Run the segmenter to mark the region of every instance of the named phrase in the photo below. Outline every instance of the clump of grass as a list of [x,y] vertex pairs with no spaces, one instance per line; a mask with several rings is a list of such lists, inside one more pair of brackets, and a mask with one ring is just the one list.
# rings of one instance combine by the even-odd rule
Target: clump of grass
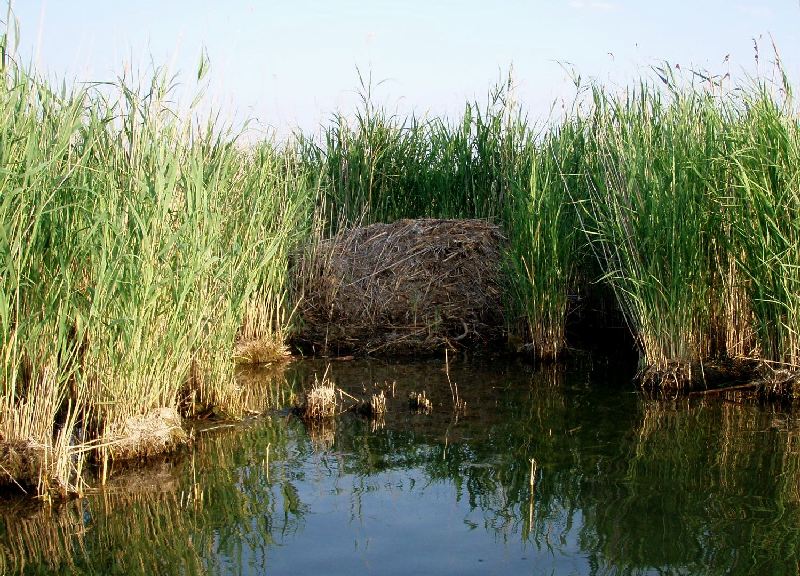
[[87,457],[103,463],[107,457],[150,453],[151,448],[113,450],[126,423],[145,418],[155,410],[183,411],[185,417],[212,407],[234,417],[244,411],[243,394],[235,380],[231,357],[235,342],[245,340],[278,349],[291,319],[287,280],[289,255],[307,230],[316,196],[315,180],[302,170],[295,156],[264,145],[248,150],[237,145],[238,134],[212,118],[207,124],[195,123],[172,103],[173,79],[158,69],[147,82],[124,76],[114,84],[53,92],[47,83],[16,64],[3,36],[0,67],[0,156],[6,169],[0,183],[0,347],[4,360],[0,377],[0,437],[10,446],[40,446],[43,458],[30,458],[1,480],[34,484],[37,491],[79,491],[80,468]]
[[579,231],[575,208],[568,191],[576,189],[575,182],[580,176],[583,148],[583,135],[579,126],[568,119],[561,126],[553,127],[529,153],[525,166],[517,170],[529,177],[512,188],[505,217],[505,227],[509,240],[506,261],[508,327],[511,339],[516,339],[520,350],[530,348],[535,358],[542,361],[552,361],[559,358],[566,346],[566,325],[572,295],[576,294],[581,255],[582,236]]
[[746,93],[737,110],[737,121],[726,134],[731,184],[731,227],[737,263],[745,279],[743,283],[751,305],[760,357],[800,369],[800,228],[797,223],[800,212],[800,127],[790,85],[784,75],[779,92],[764,83]]
[[758,381],[759,385],[758,393],[763,398],[769,400],[791,400],[800,398],[800,370],[795,366],[791,366],[787,367],[763,362],[759,367]]
[[433,402],[426,396],[426,392],[424,390],[421,392],[411,392],[409,395],[409,406],[412,411],[424,414],[430,414],[433,410]]
[[295,408],[304,420],[317,421],[328,419],[336,415],[339,404],[337,396],[337,390],[335,385],[326,373],[320,381],[315,374],[314,383],[305,394],[302,403]]
[[713,338],[714,304],[719,295],[718,264],[726,260],[720,205],[714,161],[719,151],[721,115],[712,95],[699,90],[678,88],[671,84],[666,92],[644,83],[622,96],[614,96],[599,88],[594,89],[594,107],[590,121],[591,149],[587,169],[589,199],[584,203],[583,226],[603,271],[603,279],[609,282],[641,348],[642,366],[657,378],[657,385],[682,387],[690,379],[691,367],[712,355],[720,344]]
[[234,360],[239,364],[269,364],[290,359],[290,351],[282,340],[261,338],[262,339],[244,340],[240,340],[236,345],[234,351]]
[[385,415],[386,411],[386,397],[384,391],[381,390],[379,394],[372,394],[369,402],[370,414],[371,415],[376,417]]
[[143,416],[131,417],[123,422],[117,423],[109,429],[105,437],[112,458],[128,458],[159,454],[172,450],[176,446],[185,444],[188,437],[182,426],[181,418],[177,411],[174,407],[166,407],[153,410]]
[[382,389],[379,393],[373,393],[368,400],[358,402],[353,408],[355,412],[371,419],[376,419],[383,418],[385,415],[387,410],[385,393]]

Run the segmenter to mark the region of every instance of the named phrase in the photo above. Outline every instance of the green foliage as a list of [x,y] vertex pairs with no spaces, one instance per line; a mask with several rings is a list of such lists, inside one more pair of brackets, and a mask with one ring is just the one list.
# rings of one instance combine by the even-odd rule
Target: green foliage
[[585,243],[579,229],[574,199],[568,193],[576,189],[582,164],[583,135],[578,123],[567,122],[547,132],[536,147],[531,147],[530,158],[517,174],[528,174],[528,183],[515,180],[505,206],[504,224],[508,238],[506,272],[508,287],[507,304],[512,334],[521,333],[532,344],[535,357],[550,360],[557,358],[566,346],[566,324],[571,298],[577,296],[579,267],[583,264],[582,248]]
[[[213,118],[205,125],[190,123],[171,102],[172,79],[158,69],[143,86],[121,77],[116,83],[55,93],[42,81],[10,62],[4,70],[0,93],[0,262],[0,349],[3,355],[0,435],[5,443],[21,443],[44,454],[43,461],[68,465],[71,452],[86,454],[86,447],[54,446],[53,429],[59,427],[65,440],[77,433],[102,453],[129,419],[141,417],[158,408],[181,408],[188,414],[211,406],[235,416],[241,412],[242,395],[235,382],[231,360],[234,343],[241,338],[282,340],[293,304],[288,298],[288,259],[293,246],[307,234],[316,196],[313,179],[306,176],[292,154],[285,154],[266,143],[249,150],[237,144],[238,136]],[[78,470],[45,469],[13,472],[46,490],[52,479],[63,489],[74,488]]]
[[588,162],[589,198],[585,205],[584,228],[600,261],[605,280],[610,283],[641,347],[646,365],[666,369],[671,362],[690,364],[708,357],[715,348],[711,340],[716,266],[725,243],[720,234],[718,186],[711,167],[718,155],[720,112],[713,102],[713,97],[698,90],[675,90],[666,94],[647,84],[622,96],[611,96],[598,86],[594,90],[594,107],[591,120],[591,149]]
[[[506,237],[504,264],[508,339],[541,359],[556,359],[566,347],[565,327],[571,304],[595,281],[609,285],[640,347],[642,366],[657,376],[657,383],[685,383],[686,370],[716,355],[745,355],[800,365],[800,130],[789,83],[738,90],[687,84],[661,70],[662,87],[645,82],[620,94],[596,85],[559,118],[537,128],[515,107],[511,79],[490,91],[486,104],[469,102],[457,121],[393,114],[373,102],[371,81],[362,81],[362,100],[352,116],[338,112],[317,139],[300,134],[281,145],[268,141],[245,147],[239,134],[212,115],[204,124],[194,118],[202,91],[187,110],[173,103],[176,80],[157,68],[146,83],[123,77],[112,83],[57,90],[16,63],[5,35],[0,42],[0,330],[0,439],[30,454],[31,469],[10,471],[12,477],[48,487],[74,488],[83,455],[102,456],[125,423],[161,408],[181,409],[187,416],[211,409],[236,416],[244,410],[243,394],[234,378],[232,357],[252,359],[281,351],[292,322],[291,257],[298,245],[344,226],[417,217],[488,219],[500,224]],[[196,76],[201,80],[209,68],[204,54]],[[80,436],[88,446],[71,445]]]
[[731,187],[731,207],[737,259],[748,280],[747,284],[755,321],[757,337],[763,356],[770,360],[800,365],[800,125],[788,85],[784,85],[781,99],[777,99],[766,85],[761,85],[745,95],[738,110],[738,121],[727,134],[727,140]]

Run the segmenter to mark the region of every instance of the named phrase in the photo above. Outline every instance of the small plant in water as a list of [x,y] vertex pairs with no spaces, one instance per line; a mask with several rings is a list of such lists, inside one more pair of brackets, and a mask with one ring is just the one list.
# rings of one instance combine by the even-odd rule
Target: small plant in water
[[303,418],[309,420],[321,420],[335,416],[338,404],[336,394],[336,388],[334,384],[328,377],[327,371],[320,382],[315,375],[315,381],[311,388],[305,395],[304,401],[299,411]]
[[433,409],[433,405],[430,399],[426,395],[425,391],[420,392],[422,393],[411,392],[409,396],[409,405],[412,410],[418,413],[430,414]]
[[449,386],[450,386],[451,394],[453,402],[453,410],[456,415],[466,413],[466,401],[462,399],[459,395],[457,383],[453,382],[450,377],[449,364],[449,360],[447,350],[445,350],[445,370]]
[[370,401],[371,414],[376,415],[384,415],[386,412],[386,397],[383,391],[378,394],[373,394]]
[[384,391],[381,390],[380,393],[372,394],[369,401],[362,402],[357,408],[358,412],[370,418],[382,418],[386,412],[386,397]]

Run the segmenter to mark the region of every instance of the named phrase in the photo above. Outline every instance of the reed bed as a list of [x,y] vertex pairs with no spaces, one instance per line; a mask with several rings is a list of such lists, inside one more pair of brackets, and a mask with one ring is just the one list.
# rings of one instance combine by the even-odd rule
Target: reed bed
[[578,127],[573,123],[566,122],[544,134],[527,159],[529,167],[523,172],[528,175],[528,181],[516,181],[507,203],[504,226],[509,239],[505,263],[507,289],[506,306],[509,332],[517,341],[517,349],[530,351],[539,360],[550,361],[558,359],[566,347],[566,323],[570,309],[580,296],[579,275],[586,262],[585,241],[578,225],[576,206],[569,193],[577,187],[575,181],[581,174],[584,142]]
[[489,91],[486,103],[468,102],[461,117],[452,123],[442,118],[401,117],[373,104],[371,86],[362,82],[362,102],[351,118],[338,113],[317,139],[303,136],[298,144],[306,166],[321,173],[322,204],[330,237],[340,230],[373,223],[389,223],[404,219],[481,219],[501,225],[509,245],[499,261],[503,266],[505,319],[501,322],[515,348],[532,351],[540,360],[556,359],[565,346],[564,324],[577,282],[581,259],[582,234],[574,223],[575,211],[563,181],[579,178],[582,133],[565,129],[548,136],[546,129],[532,125],[513,99],[514,86],[510,77]]
[[[235,382],[232,358],[236,342],[281,351],[291,309],[286,282],[289,254],[305,233],[315,199],[314,179],[305,175],[295,158],[265,143],[249,149],[237,145],[237,134],[213,119],[206,125],[181,115],[171,100],[174,80],[159,69],[145,83],[126,76],[109,85],[53,91],[49,84],[16,64],[4,44],[0,66],[0,154],[4,168],[0,184],[0,350],[3,356],[0,404],[1,482],[33,486],[36,493],[81,491],[81,469],[85,461],[106,462],[109,457],[141,455],[173,445],[164,435],[164,428],[175,430],[178,415],[191,416],[211,408],[235,418],[244,410],[243,394]],[[120,432],[135,428],[135,443]]]
[[[595,84],[561,116],[536,125],[519,111],[510,79],[489,92],[486,104],[469,102],[457,120],[399,115],[375,104],[370,81],[362,82],[363,101],[352,114],[337,113],[319,134],[243,146],[239,133],[214,116],[203,122],[173,101],[176,80],[158,68],[146,81],[130,75],[102,85],[58,88],[15,62],[13,49],[3,35],[0,66],[0,282],[0,483],[19,484],[38,493],[80,491],[83,465],[171,446],[164,435],[177,418],[211,413],[237,417],[249,410],[247,396],[234,377],[235,363],[268,363],[285,357],[301,296],[292,286],[301,246],[358,226],[409,219],[480,219],[498,227],[506,241],[499,256],[503,313],[497,317],[513,348],[543,360],[559,359],[567,348],[567,322],[586,294],[600,284],[611,291],[639,347],[643,381],[662,387],[682,387],[702,379],[703,365],[717,358],[756,358],[784,371],[800,367],[800,125],[789,79],[729,87],[704,81],[700,85],[660,70],[656,79],[617,93]],[[139,431],[135,446],[117,438],[126,427]]]
[[639,344],[648,376],[659,379],[658,385],[681,385],[689,378],[692,367],[717,352],[718,343],[713,340],[714,304],[718,297],[717,266],[726,244],[719,209],[718,181],[714,169],[719,153],[721,122],[712,95],[696,90],[665,92],[647,83],[621,96],[610,95],[603,89],[595,88],[590,137],[591,149],[588,168],[588,197],[584,205],[584,230],[601,265],[604,280],[609,282]]
[[775,88],[763,83],[754,87],[743,96],[738,108],[739,118],[727,135],[725,142],[729,156],[732,231],[737,265],[743,271],[753,315],[760,355],[768,360],[788,364],[796,368],[800,365],[800,221],[800,119],[792,95],[792,87],[784,76],[777,98]]
[[491,91],[486,106],[469,102],[459,120],[402,118],[372,104],[370,87],[365,85],[363,102],[352,118],[338,114],[317,140],[301,140],[303,162],[319,170],[329,230],[408,218],[484,218],[499,224],[507,241],[504,263],[504,324],[511,346],[540,360],[557,359],[567,347],[567,319],[599,285],[610,288],[639,348],[642,383],[658,387],[680,388],[703,383],[706,365],[749,357],[797,368],[799,239],[797,235],[798,118],[790,83],[778,68],[778,84],[760,80],[751,86],[731,86],[699,76],[680,77],[665,67],[633,87],[614,92],[601,85],[579,87],[581,96],[561,116],[539,126],[529,122],[513,102],[511,81]]
[[586,169],[588,197],[583,205],[583,227],[603,271],[603,280],[610,284],[640,346],[644,381],[659,386],[682,387],[696,380],[703,363],[716,358],[755,358],[796,368],[798,286],[797,185],[798,118],[788,82],[730,90],[717,86],[684,85],[675,76],[665,75],[666,89],[645,83],[619,97],[595,86],[590,137],[591,148]]

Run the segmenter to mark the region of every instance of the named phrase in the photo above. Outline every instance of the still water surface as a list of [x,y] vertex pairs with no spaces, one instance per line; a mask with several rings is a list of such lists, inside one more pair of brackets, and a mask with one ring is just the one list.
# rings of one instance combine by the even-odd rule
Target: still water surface
[[[385,390],[388,412],[381,422],[346,413],[331,423],[309,427],[285,410],[277,409],[239,426],[198,432],[193,453],[115,477],[104,491],[48,511],[12,502],[0,510],[0,573],[125,574],[665,574],[797,574],[800,569],[800,424],[793,414],[715,397],[665,400],[647,399],[630,384],[630,374],[585,361],[536,370],[520,363],[460,361],[450,363],[450,382],[441,360],[402,364],[362,361],[331,364],[331,375],[338,386],[357,398]],[[266,372],[242,373],[242,384],[252,392],[252,407],[279,406],[325,371],[325,364],[302,361],[279,377]],[[435,403],[432,414],[414,413],[408,406],[408,393],[424,391]],[[451,383],[466,402],[466,412],[454,413]],[[531,484],[531,459],[536,461]]]

